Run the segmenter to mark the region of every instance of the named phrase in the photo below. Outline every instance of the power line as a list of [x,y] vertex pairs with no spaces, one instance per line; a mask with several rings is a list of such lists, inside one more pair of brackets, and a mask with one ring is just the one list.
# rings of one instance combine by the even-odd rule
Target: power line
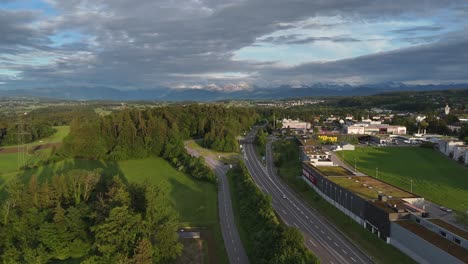
[[22,167],[26,165],[26,155],[28,150],[28,146],[26,143],[25,137],[26,135],[30,135],[31,133],[25,131],[25,125],[28,125],[27,124],[23,118],[23,117],[27,115],[26,111],[25,113],[19,113],[18,115],[18,119],[16,123],[17,131],[16,136],[17,134],[17,170],[19,171]]

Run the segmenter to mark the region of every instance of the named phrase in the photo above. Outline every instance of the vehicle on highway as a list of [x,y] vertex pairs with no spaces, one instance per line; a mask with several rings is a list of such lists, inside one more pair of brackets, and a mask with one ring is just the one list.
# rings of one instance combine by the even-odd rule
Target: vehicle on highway
[[283,194],[282,198],[285,199],[287,198],[286,195]]

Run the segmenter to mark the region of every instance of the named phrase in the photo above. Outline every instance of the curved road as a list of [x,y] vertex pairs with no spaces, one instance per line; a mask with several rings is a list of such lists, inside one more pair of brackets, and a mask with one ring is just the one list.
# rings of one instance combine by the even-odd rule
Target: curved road
[[272,159],[271,142],[267,144],[267,167],[263,166],[256,156],[254,148],[252,144],[256,130],[253,130],[247,137],[244,143],[244,160],[249,171],[257,185],[265,192],[272,197],[272,204],[276,211],[287,225],[297,227],[305,237],[305,244],[316,256],[320,258],[321,263],[330,263],[334,264],[343,263],[355,264],[360,263],[372,263],[372,261],[359,249],[314,210],[310,207],[301,199],[276,175],[273,169]]
[[[229,261],[232,264],[248,264],[249,261],[239,235],[234,217],[228,181],[226,174],[229,168],[228,166],[224,165],[218,160],[212,157],[206,156],[205,159],[206,164],[214,170],[218,178],[218,207],[221,229],[226,250],[228,255]],[[199,157],[200,155],[197,151],[186,147],[189,154],[193,156]]]

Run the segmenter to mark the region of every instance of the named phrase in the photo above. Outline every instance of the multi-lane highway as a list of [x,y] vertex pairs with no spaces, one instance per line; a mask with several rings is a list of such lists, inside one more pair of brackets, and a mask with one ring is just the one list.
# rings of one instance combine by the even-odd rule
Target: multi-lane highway
[[[223,164],[218,160],[213,157],[207,156],[205,159],[206,164],[214,170],[218,178],[218,206],[221,229],[225,246],[229,260],[229,263],[234,264],[248,264],[249,261],[239,235],[235,222],[231,200],[231,197],[226,173],[229,167]],[[186,147],[189,154],[193,156],[199,157],[200,155],[197,151]]]
[[272,196],[272,204],[275,210],[287,225],[296,227],[301,231],[304,236],[306,245],[315,255],[319,257],[322,263],[348,263],[352,264],[361,263],[373,263],[365,254],[329,223],[295,194],[276,174],[273,168],[272,159],[271,143],[268,143],[267,148],[266,160],[267,166],[264,166],[257,157],[252,142],[257,130],[253,129],[248,135],[244,141],[244,151],[243,155],[245,163],[254,180],[261,190]]

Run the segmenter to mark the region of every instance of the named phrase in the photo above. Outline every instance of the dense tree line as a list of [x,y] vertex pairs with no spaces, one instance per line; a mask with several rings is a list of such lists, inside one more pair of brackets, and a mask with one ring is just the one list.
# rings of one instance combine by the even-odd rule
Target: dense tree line
[[51,135],[57,131],[53,127],[46,123],[29,118],[22,119],[21,124],[18,120],[13,117],[0,117],[0,146],[11,145],[18,144],[18,133],[23,133],[22,135],[24,143],[32,142]]
[[34,175],[26,186],[16,182],[9,185],[7,198],[0,206],[0,260],[4,263],[44,263],[74,260],[83,263],[169,263],[181,254],[181,246],[178,242],[177,228],[178,224],[177,216],[168,203],[168,198],[163,191],[152,185],[127,185],[118,177],[111,179],[100,176],[100,171],[72,170],[66,174],[54,176],[51,180],[40,183]]
[[131,158],[143,158],[151,155],[162,156],[180,170],[191,173],[193,177],[214,181],[215,177],[213,173],[203,165],[202,160],[188,156],[183,145],[183,140],[191,138],[204,138],[204,145],[222,151],[234,151],[238,149],[238,144],[235,136],[248,129],[256,120],[255,110],[244,108],[230,108],[214,105],[189,105],[183,106],[162,107],[148,110],[128,109],[98,118],[78,118],[72,121],[70,134],[64,139],[63,152],[66,156],[96,159],[124,160]]
[[296,229],[282,224],[277,217],[272,207],[270,198],[264,194],[257,188],[244,164],[242,162],[236,170],[236,173],[233,178],[235,192],[233,193],[234,197],[238,202],[240,214],[240,225],[244,228],[249,247],[247,251],[251,262],[260,264],[281,263],[309,263],[319,263],[319,261],[304,245],[304,239],[300,232]]

